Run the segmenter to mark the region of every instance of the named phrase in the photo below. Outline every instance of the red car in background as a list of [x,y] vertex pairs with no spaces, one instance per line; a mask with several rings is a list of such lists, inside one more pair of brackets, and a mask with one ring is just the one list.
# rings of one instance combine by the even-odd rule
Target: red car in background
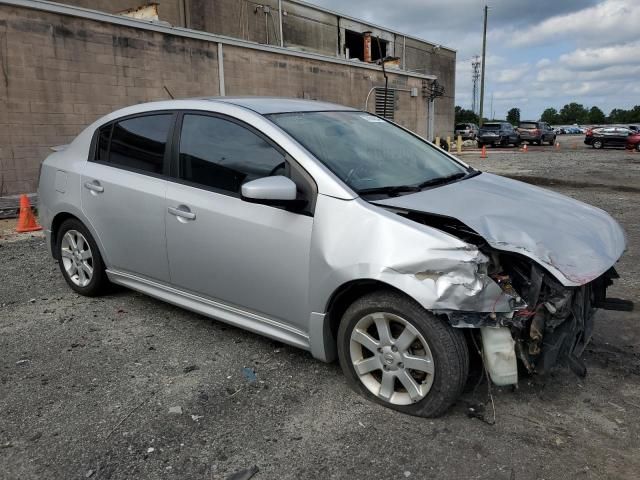
[[627,149],[634,149],[639,152],[640,152],[640,133],[636,133],[628,136],[626,146]]

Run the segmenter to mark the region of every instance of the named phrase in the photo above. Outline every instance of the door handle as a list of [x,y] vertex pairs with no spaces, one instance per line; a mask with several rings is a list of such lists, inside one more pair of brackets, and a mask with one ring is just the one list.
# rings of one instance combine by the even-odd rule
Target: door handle
[[104,191],[104,189],[97,180],[92,181],[94,182],[86,182],[83,186],[92,192],[99,193],[105,192]]
[[168,207],[168,212],[174,216],[188,220],[195,220],[196,214],[190,211],[189,208],[183,205],[178,206],[180,207]]

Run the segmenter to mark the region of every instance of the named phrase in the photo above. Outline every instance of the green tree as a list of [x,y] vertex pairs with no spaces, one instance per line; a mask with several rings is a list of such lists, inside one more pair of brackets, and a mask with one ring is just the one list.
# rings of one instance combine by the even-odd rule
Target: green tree
[[559,120],[559,116],[558,111],[554,108],[548,108],[546,109],[545,109],[541,116],[540,120],[547,123],[552,125],[560,123]]
[[589,122],[589,111],[581,104],[573,102],[566,105],[560,110],[559,115],[559,119],[561,123],[569,124],[573,124],[575,123],[580,124]]
[[465,109],[459,106],[455,106],[455,123],[473,123],[478,124],[478,115],[471,110]]
[[520,120],[520,109],[514,107],[509,110],[507,114],[507,121],[516,126],[519,124]]
[[589,123],[594,124],[604,124],[606,120],[604,112],[598,107],[597,106],[593,106],[589,111]]

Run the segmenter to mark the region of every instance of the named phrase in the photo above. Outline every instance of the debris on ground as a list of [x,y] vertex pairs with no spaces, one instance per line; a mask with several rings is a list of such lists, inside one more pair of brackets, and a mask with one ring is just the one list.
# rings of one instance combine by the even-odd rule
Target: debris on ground
[[181,406],[175,406],[169,408],[169,413],[172,414],[177,414],[181,415],[183,413],[182,408]]
[[16,366],[21,367],[27,367],[30,365],[31,361],[28,359],[22,359],[16,362]]
[[95,471],[93,470],[88,470],[85,475],[85,478],[89,478],[94,475]]
[[254,383],[257,381],[257,377],[256,373],[254,369],[249,367],[246,367],[242,369],[243,377],[250,383]]
[[229,476],[228,476],[226,480],[248,480],[252,478],[259,470],[257,466],[250,467],[252,468],[239,471]]
[[186,367],[183,370],[184,373],[189,373],[196,370],[199,370],[199,366],[195,365],[190,365]]

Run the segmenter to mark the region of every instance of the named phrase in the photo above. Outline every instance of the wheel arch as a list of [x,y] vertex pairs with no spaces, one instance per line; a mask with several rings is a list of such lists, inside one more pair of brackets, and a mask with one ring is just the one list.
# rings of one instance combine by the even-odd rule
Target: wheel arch
[[78,212],[67,210],[62,210],[54,215],[51,222],[50,249],[53,258],[57,260],[59,259],[56,247],[58,239],[58,231],[63,222],[69,219],[75,219],[84,225],[89,231],[97,245],[105,266],[109,265],[108,261],[105,255],[105,252],[100,239],[90,223]]
[[[352,303],[359,298],[372,292],[384,290],[397,292],[418,303],[416,299],[391,284],[379,280],[367,278],[360,278],[343,283],[332,292],[326,304],[325,313],[318,318],[320,325],[313,321],[310,333],[310,340],[312,353],[315,357],[327,362],[334,362],[337,358],[337,333],[343,314]],[[314,323],[316,323],[316,328],[312,327]]]

